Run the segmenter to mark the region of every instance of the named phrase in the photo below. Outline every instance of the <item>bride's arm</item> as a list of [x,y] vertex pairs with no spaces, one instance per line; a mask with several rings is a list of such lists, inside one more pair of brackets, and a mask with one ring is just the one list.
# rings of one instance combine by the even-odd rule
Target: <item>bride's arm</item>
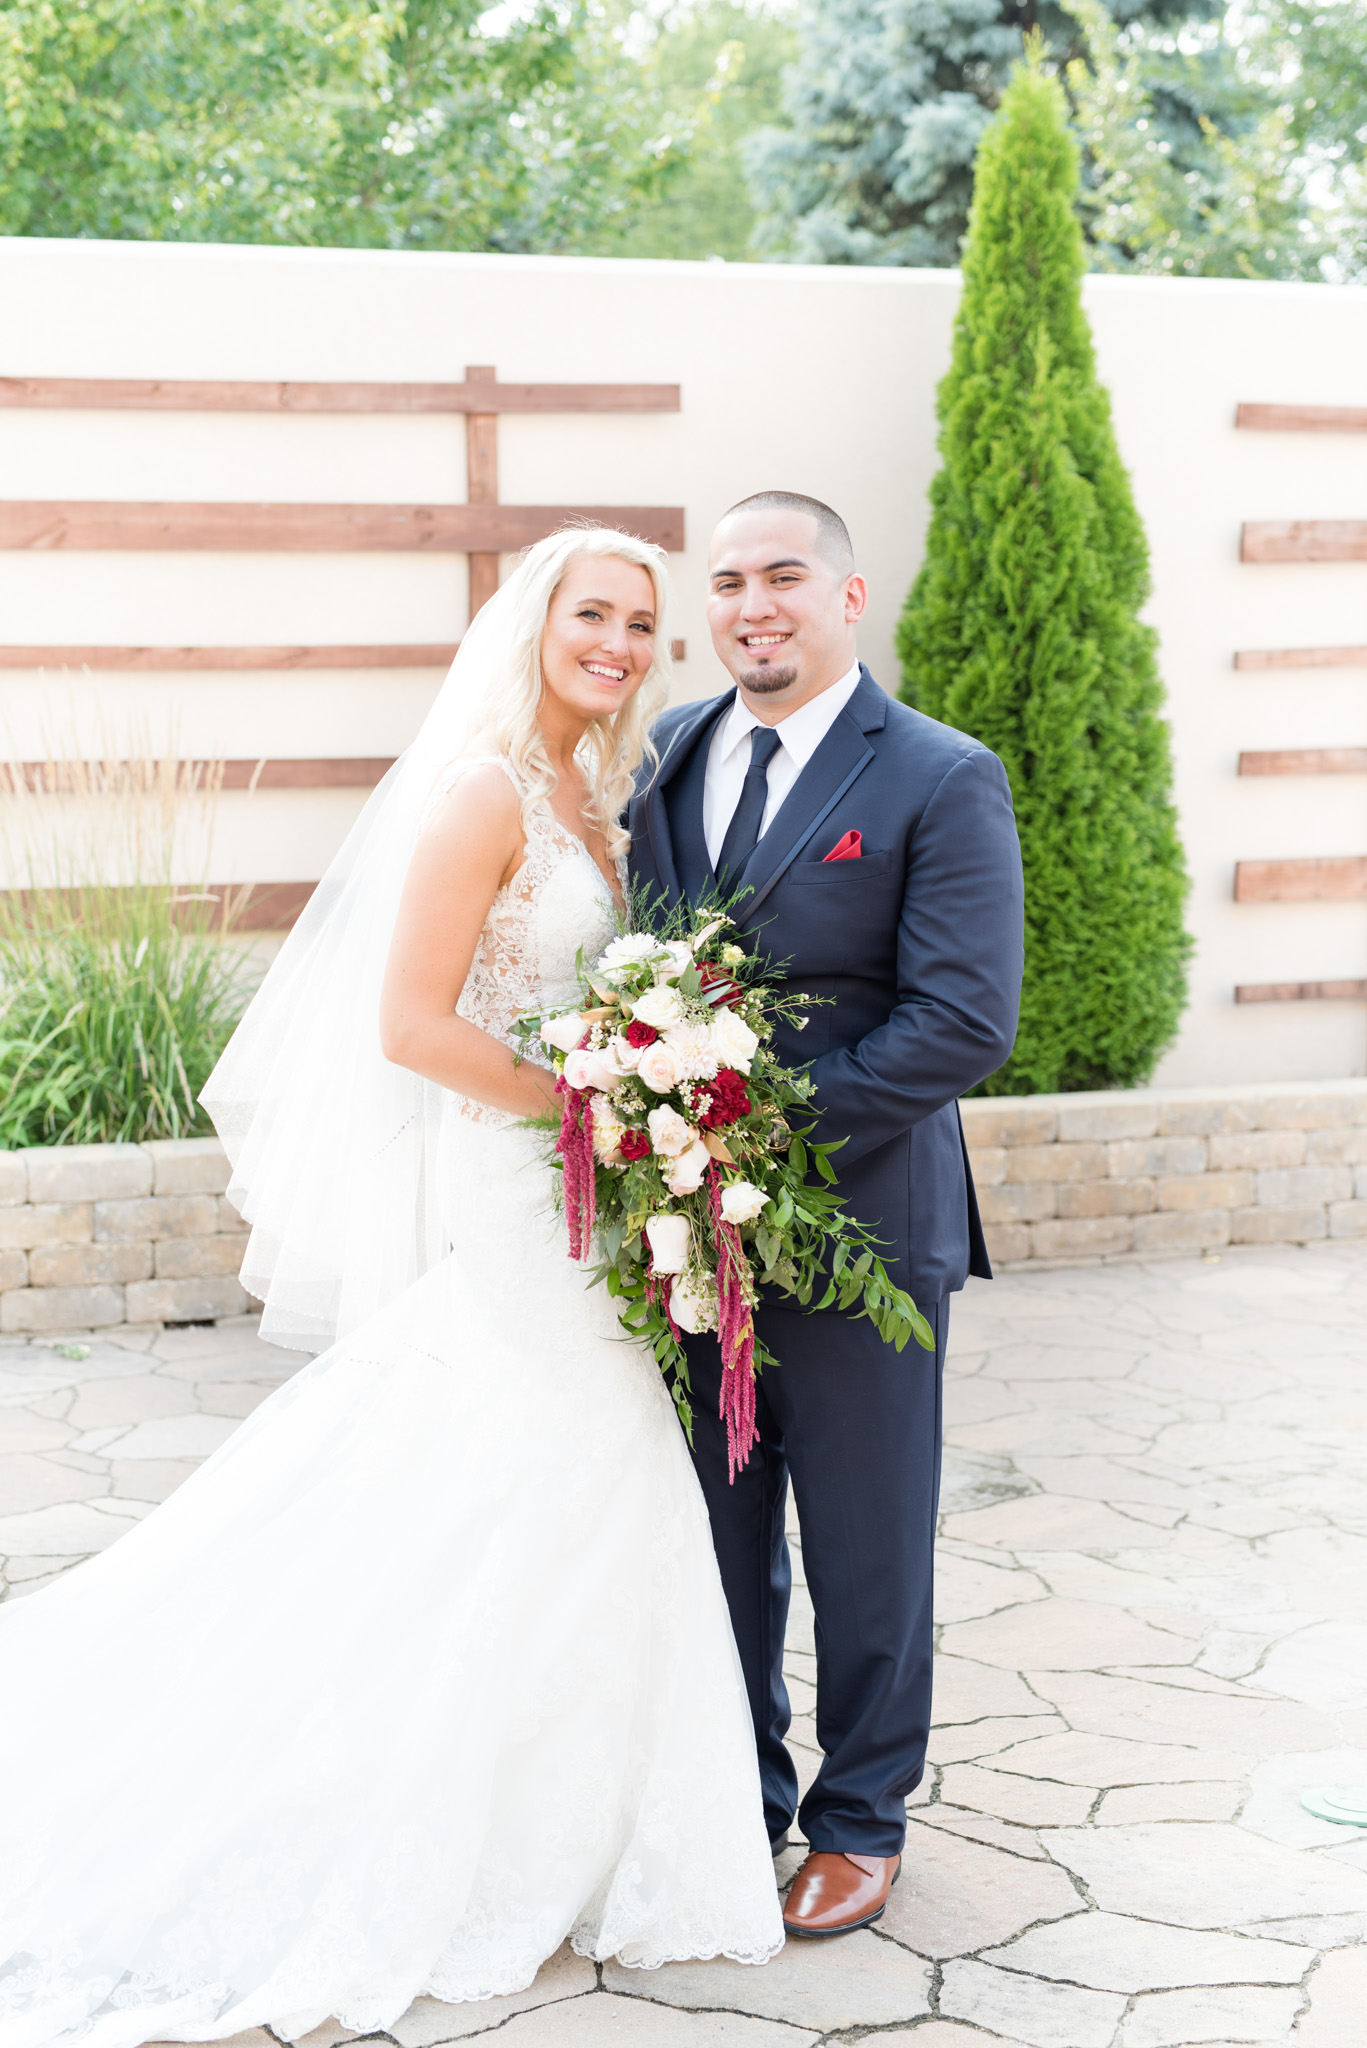
[[553,1103],[554,1075],[528,1062],[516,1067],[510,1049],[454,1012],[471,967],[479,935],[498,889],[516,872],[523,856],[523,838],[517,794],[499,768],[474,768],[461,781],[458,794],[440,802],[419,837],[403,890],[379,1005],[381,1045],[385,1058],[460,1094],[525,1117],[539,1115]]

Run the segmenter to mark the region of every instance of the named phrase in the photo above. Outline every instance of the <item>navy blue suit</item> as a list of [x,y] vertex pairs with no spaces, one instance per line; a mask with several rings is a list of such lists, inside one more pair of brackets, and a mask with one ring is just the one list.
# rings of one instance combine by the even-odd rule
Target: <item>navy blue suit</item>
[[[901,1851],[907,1797],[922,1777],[930,1711],[932,1558],[940,1463],[940,1388],[950,1295],[970,1272],[990,1278],[956,1098],[999,1066],[1013,1045],[1022,968],[1023,889],[1008,781],[998,758],[977,742],[888,698],[864,669],[858,687],[788,794],[744,870],[740,936],[786,967],[790,985],[824,998],[802,1034],[781,1030],[774,1049],[787,1064],[811,1063],[818,1140],[846,1140],[834,1160],[849,1209],[885,1241],[888,1267],[937,1328],[936,1361],[913,1343],[898,1355],[864,1319],[764,1304],[757,1315],[762,1337],[781,1364],[760,1378],[757,1420],[762,1440],[744,1473],[728,1486],[725,1430],[716,1415],[722,1365],[714,1337],[688,1341],[696,1413],[694,1448],[753,1712],[770,1835],[783,1834],[796,1809],[797,1777],[783,1741],[791,1715],[781,1667],[791,1577],[783,1514],[791,1471],[816,1622],[818,1736],[826,1758],[798,1816],[811,1848],[888,1855]],[[715,886],[703,831],[703,788],[710,740],[735,693],[670,709],[654,728],[660,766],[643,778],[629,809],[632,878],[676,900],[695,900]],[[828,864],[823,858],[851,828],[861,833],[862,857]]]

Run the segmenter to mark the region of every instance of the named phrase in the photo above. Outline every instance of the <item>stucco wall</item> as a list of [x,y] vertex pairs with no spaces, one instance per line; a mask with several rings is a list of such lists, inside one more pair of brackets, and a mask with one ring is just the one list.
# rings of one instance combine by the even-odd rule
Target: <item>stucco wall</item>
[[[878,676],[895,685],[894,622],[921,551],[934,449],[933,391],[946,361],[958,280],[954,273],[19,241],[0,242],[0,375],[410,380],[460,378],[467,363],[494,363],[502,380],[679,382],[680,415],[502,419],[500,493],[506,502],[648,502],[686,506],[689,547],[676,561],[684,694],[708,694],[723,681],[707,643],[701,600],[707,532],[729,501],[770,483],[812,491],[846,512],[874,593],[862,650]],[[1347,288],[1092,277],[1085,296],[1150,541],[1184,832],[1193,873],[1194,992],[1180,1041],[1155,1078],[1167,1084],[1346,1076],[1367,1072],[1367,1006],[1351,1002],[1234,1007],[1234,984],[1367,976],[1367,905],[1234,905],[1233,868],[1239,858],[1367,852],[1362,776],[1236,777],[1240,749],[1367,744],[1367,670],[1239,674],[1235,648],[1367,642],[1367,565],[1248,567],[1237,560],[1242,519],[1367,516],[1367,437],[1236,431],[1239,401],[1367,402],[1367,291]],[[465,569],[460,557],[70,553],[0,553],[0,639],[15,643],[262,643],[455,639],[464,625]],[[463,501],[465,433],[460,419],[0,411],[0,489],[5,497]],[[440,677],[408,672],[109,676],[63,683],[13,670],[0,674],[8,751],[29,756],[80,728],[90,745],[132,728],[161,744],[174,722],[181,752],[241,757],[395,753],[414,731]],[[218,879],[303,880],[317,877],[362,801],[348,790],[232,794],[222,799],[213,867]]]

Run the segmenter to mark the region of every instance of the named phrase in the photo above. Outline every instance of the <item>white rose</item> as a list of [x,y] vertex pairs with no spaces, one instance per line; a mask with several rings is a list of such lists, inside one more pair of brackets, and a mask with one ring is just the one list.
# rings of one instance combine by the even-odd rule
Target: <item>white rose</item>
[[618,1032],[610,1042],[608,1049],[614,1061],[624,1074],[634,1073],[637,1069],[643,1048],[631,1045],[624,1033]]
[[768,1198],[762,1190],[742,1178],[728,1184],[723,1188],[721,1196],[721,1210],[724,1220],[730,1224],[737,1225],[753,1220],[759,1215],[766,1205]]
[[654,1269],[657,1274],[677,1274],[683,1271],[689,1248],[691,1230],[689,1220],[686,1216],[674,1213],[664,1213],[649,1218],[644,1228],[650,1245]]
[[700,1186],[710,1161],[710,1155],[701,1141],[695,1138],[671,1163],[666,1178],[666,1185],[672,1196],[681,1197],[696,1192]]
[[669,958],[657,966],[655,972],[657,985],[674,982],[693,964],[693,955],[690,947],[685,941],[665,941],[661,949]]
[[676,1325],[682,1330],[694,1334],[717,1328],[718,1308],[714,1285],[702,1285],[693,1274],[682,1274],[671,1283],[670,1308]]
[[599,1052],[575,1050],[567,1054],[564,1063],[564,1078],[570,1088],[580,1091],[591,1089],[608,1092],[617,1086],[621,1077],[612,1061]]
[[710,1029],[711,1042],[720,1065],[747,1075],[759,1042],[757,1036],[734,1010],[722,1006],[715,1012]]
[[656,1094],[666,1094],[677,1086],[680,1076],[678,1060],[672,1048],[661,1039],[643,1050],[637,1069],[637,1078]]
[[625,1127],[607,1103],[601,1101],[594,1103],[593,1126],[593,1144],[596,1155],[605,1164],[614,1166],[624,1164],[619,1148]]
[[680,1079],[709,1080],[715,1077],[719,1062],[712,1038],[710,1026],[685,1022],[671,1027],[664,1035],[664,1039],[674,1053],[679,1064]]
[[566,1053],[574,1051],[579,1045],[588,1027],[584,1017],[576,1012],[564,1016],[547,1020],[540,1027],[540,1036],[547,1045]]
[[631,1009],[635,1020],[661,1031],[678,1022],[682,1014],[680,1000],[675,989],[670,984],[659,984],[631,1002]]
[[662,1157],[673,1159],[696,1139],[697,1133],[672,1107],[663,1104],[648,1112],[647,1123],[655,1153]]
[[660,942],[648,934],[627,933],[611,941],[598,960],[596,970],[606,978],[612,976],[615,970],[630,969],[642,964],[660,950]]

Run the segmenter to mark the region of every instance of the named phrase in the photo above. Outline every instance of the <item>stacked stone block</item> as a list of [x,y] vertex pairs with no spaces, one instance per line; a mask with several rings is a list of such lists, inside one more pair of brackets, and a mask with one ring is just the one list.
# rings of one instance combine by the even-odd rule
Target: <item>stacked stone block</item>
[[967,1100],[961,1111],[990,1250],[1001,1265],[1197,1252],[1232,1244],[1288,1244],[1367,1235],[1367,1080],[1163,1090]]
[[246,1242],[246,1227],[224,1196],[229,1165],[217,1139],[190,1140],[0,1151],[0,1333],[99,1328],[125,1324],[202,1321],[243,1312],[253,1305],[237,1278]]

